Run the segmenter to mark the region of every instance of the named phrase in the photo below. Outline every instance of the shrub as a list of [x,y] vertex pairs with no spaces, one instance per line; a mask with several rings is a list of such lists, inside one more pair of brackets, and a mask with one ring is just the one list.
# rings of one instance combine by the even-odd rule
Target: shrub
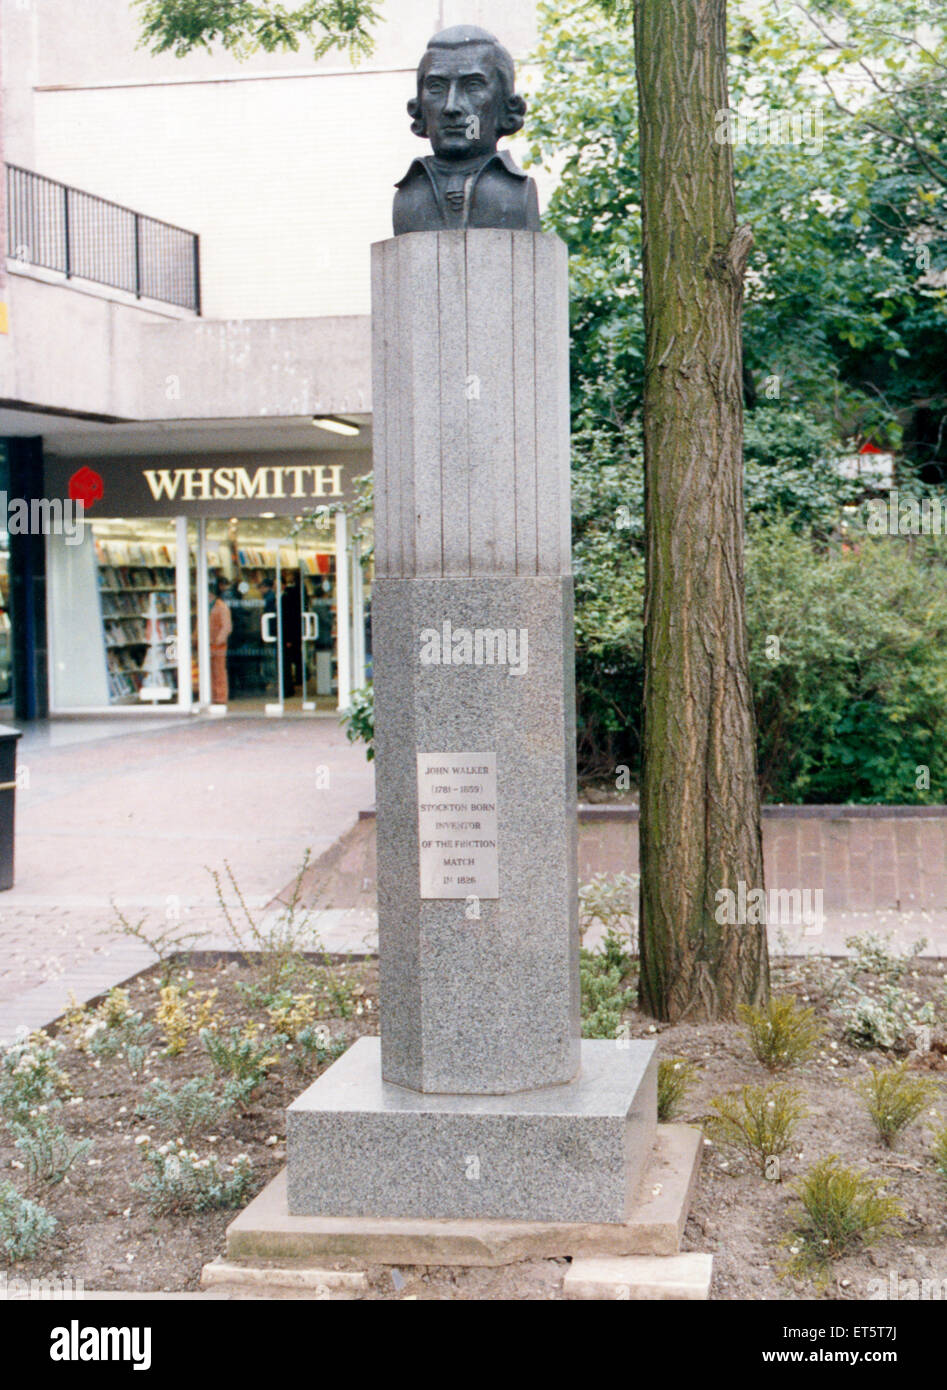
[[338,716],[345,729],[346,737],[350,742],[363,741],[366,747],[366,759],[370,761],[374,759],[374,702],[372,685],[352,691],[350,706]]
[[821,1269],[825,1264],[857,1247],[867,1247],[894,1230],[905,1214],[899,1202],[884,1192],[882,1181],[841,1164],[837,1156],[833,1154],[813,1165],[794,1187],[798,1200],[793,1216],[793,1232],[786,1242],[792,1251],[789,1272],[802,1274]]
[[764,1175],[767,1171],[767,1159],[779,1157],[791,1149],[796,1126],[809,1113],[797,1089],[777,1085],[761,1086],[746,1085],[741,1090],[733,1090],[711,1101],[712,1115],[705,1119],[704,1128],[709,1138],[719,1145],[737,1150],[755,1164]]
[[835,1012],[841,1022],[846,1039],[854,1046],[870,1050],[889,1050],[899,1046],[907,1034],[919,1025],[934,1022],[934,1010],[931,1004],[921,1005],[918,995],[904,989],[905,976],[927,943],[920,939],[905,953],[897,954],[891,948],[889,940],[871,932],[846,938],[846,945],[852,952],[851,958],[835,967],[831,988],[835,998]]
[[0,1184],[0,1250],[10,1262],[28,1259],[35,1255],[42,1244],[51,1237],[56,1228],[56,1220],[41,1206],[22,1196],[10,1182],[3,1180]]
[[32,1036],[29,1040],[13,1044],[0,1052],[0,1116],[9,1122],[26,1121],[31,1111],[41,1105],[58,1103],[60,1095],[69,1092],[68,1078],[58,1064],[58,1058],[64,1050],[63,1045],[41,1033]]
[[337,1059],[347,1050],[348,1044],[344,1038],[332,1039],[323,1025],[310,1025],[301,1030],[295,1040],[298,1050],[295,1055],[298,1066],[303,1066],[308,1061],[313,1060],[320,1065]]
[[200,1037],[213,1065],[241,1082],[249,1082],[251,1090],[264,1082],[268,1070],[278,1062],[280,1049],[287,1040],[281,1034],[269,1039],[251,1024],[241,1029],[233,1025],[226,1034],[209,1028],[202,1030]]
[[[763,797],[782,802],[937,802],[945,799],[947,780],[947,568],[934,560],[932,545],[859,534],[848,550],[833,546],[820,550],[785,523],[750,528],[747,546],[747,608],[751,673],[758,728],[758,759]],[[930,767],[930,787],[917,788],[917,765]],[[778,660],[769,655],[768,636],[780,637]]]
[[578,888],[578,896],[580,939],[597,920],[604,928],[603,950],[613,964],[625,963],[625,971],[629,968],[635,947],[634,940],[639,876],[623,873],[611,874],[599,873]]
[[109,1027],[103,1018],[94,1018],[82,1036],[82,1046],[92,1055],[100,1059],[109,1060],[118,1056],[124,1061],[132,1077],[137,1078],[143,1070],[148,1056],[150,1041],[154,1032],[153,1025],[145,1021],[141,1012],[131,1011],[120,1024]]
[[622,1013],[634,1004],[634,991],[624,985],[626,970],[621,963],[616,964],[605,953],[595,952],[581,948],[580,953],[580,972],[582,1031],[583,1038],[614,1039],[618,1034]]
[[212,1078],[197,1076],[171,1088],[163,1079],[156,1080],[145,1090],[136,1112],[145,1119],[153,1122],[166,1132],[187,1137],[200,1131],[209,1129],[225,1113],[235,1105],[243,1105],[253,1087],[252,1082],[230,1080],[219,1092]]
[[214,1154],[203,1157],[183,1146],[162,1145],[156,1149],[145,1140],[138,1147],[147,1169],[145,1175],[131,1184],[135,1190],[141,1192],[153,1214],[224,1209],[242,1205],[249,1193],[252,1183],[252,1167],[248,1157],[243,1154],[227,1166]]
[[868,1074],[853,1084],[853,1088],[862,1099],[883,1144],[891,1148],[903,1130],[916,1119],[939,1096],[940,1088],[936,1079],[909,1072],[906,1063],[890,1067],[869,1067]]
[[9,1129],[14,1138],[16,1147],[22,1154],[29,1181],[34,1184],[55,1185],[62,1181],[77,1160],[85,1155],[92,1147],[91,1140],[74,1141],[61,1126],[52,1122],[47,1114],[37,1110],[25,1120],[11,1123]]
[[659,1122],[668,1123],[679,1110],[687,1093],[695,1083],[697,1075],[696,1067],[685,1057],[671,1057],[659,1059],[657,1086],[657,1117]]
[[811,1057],[825,1030],[817,1019],[813,1009],[801,1007],[791,995],[773,994],[763,1008],[742,1005],[738,1011],[740,1017],[747,1026],[744,1035],[754,1056],[765,1068],[774,1073],[800,1065]]

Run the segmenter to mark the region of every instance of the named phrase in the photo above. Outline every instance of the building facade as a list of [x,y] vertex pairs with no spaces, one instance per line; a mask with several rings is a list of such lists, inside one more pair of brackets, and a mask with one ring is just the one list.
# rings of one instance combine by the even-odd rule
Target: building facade
[[[371,471],[369,245],[389,235],[393,184],[420,149],[405,112],[419,55],[431,33],[456,22],[478,23],[500,35],[520,65],[536,40],[533,4],[509,12],[494,0],[385,0],[372,59],[353,68],[342,55],[258,54],[242,62],[225,53],[154,57],[138,46],[137,11],[125,0],[2,0],[5,277],[0,315],[0,541],[0,711],[23,719],[104,710],[307,712],[342,707],[370,675],[371,518],[356,502]],[[69,524],[81,500],[83,527]]]

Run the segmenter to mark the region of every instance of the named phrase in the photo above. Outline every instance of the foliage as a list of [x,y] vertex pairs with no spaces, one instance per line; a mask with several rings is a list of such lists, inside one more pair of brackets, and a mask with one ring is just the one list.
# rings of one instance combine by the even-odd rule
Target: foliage
[[741,1020],[747,1025],[744,1033],[754,1057],[772,1073],[800,1065],[810,1058],[825,1031],[812,1008],[801,1007],[791,995],[772,994],[763,1007],[741,1005],[738,1011]]
[[366,759],[371,762],[375,756],[374,737],[374,694],[372,684],[352,691],[349,707],[340,714],[339,718],[345,729],[347,739],[351,742],[362,740],[366,747]]
[[220,1021],[214,1007],[218,993],[216,988],[205,991],[186,990],[181,984],[172,984],[161,987],[159,993],[160,1002],[156,1011],[157,1022],[165,1034],[166,1054],[173,1057],[182,1053],[191,1035],[199,1035],[204,1028],[214,1029]]
[[773,1084],[766,1086],[747,1085],[738,1090],[733,1090],[711,1101],[712,1114],[704,1120],[705,1133],[714,1143],[737,1150],[751,1161],[765,1174],[768,1159],[781,1156],[791,1149],[797,1124],[809,1114],[798,1089]]
[[677,1056],[659,1059],[657,1086],[657,1117],[659,1123],[669,1123],[679,1111],[687,1093],[696,1082],[697,1074],[696,1068],[687,1058]]
[[342,1037],[333,1040],[323,1025],[308,1025],[299,1032],[295,1040],[295,1056],[297,1064],[301,1069],[309,1060],[321,1065],[335,1060],[347,1050],[348,1042]]
[[906,1062],[894,1067],[869,1067],[868,1074],[854,1083],[853,1088],[862,1099],[882,1143],[887,1147],[893,1147],[898,1137],[940,1095],[940,1086],[934,1078],[910,1072]]
[[614,874],[599,873],[578,887],[579,930],[581,939],[596,921],[605,929],[604,951],[614,964],[625,964],[626,970],[630,964],[630,956],[634,951],[633,936],[637,907],[638,875],[621,872]]
[[793,1231],[787,1241],[792,1255],[787,1272],[803,1275],[821,1270],[827,1263],[856,1248],[869,1246],[895,1230],[904,1213],[899,1201],[885,1193],[882,1181],[846,1166],[834,1154],[814,1164],[794,1187],[798,1202],[795,1209]]
[[934,1129],[932,1148],[932,1152],[937,1172],[947,1182],[947,1123],[943,1123]]
[[243,1106],[253,1088],[254,1080],[230,1080],[220,1090],[211,1077],[195,1076],[173,1087],[162,1079],[157,1079],[144,1091],[136,1112],[146,1120],[150,1120],[167,1133],[187,1138],[196,1133],[210,1129],[222,1116],[236,1105]]
[[52,1121],[49,1115],[42,1110],[36,1110],[25,1119],[11,1123],[8,1127],[22,1156],[29,1181],[34,1184],[56,1185],[62,1181],[78,1159],[88,1153],[92,1146],[90,1139],[72,1140],[61,1125]]
[[241,1155],[230,1164],[225,1164],[214,1154],[202,1158],[196,1151],[185,1148],[183,1144],[154,1147],[144,1137],[138,1148],[146,1169],[144,1176],[131,1185],[144,1196],[153,1214],[166,1214],[238,1207],[244,1203],[252,1187],[253,1178],[251,1162],[246,1155]]
[[29,1118],[30,1112],[41,1105],[58,1104],[60,1096],[69,1092],[68,1078],[59,1065],[59,1058],[64,1050],[63,1045],[41,1033],[35,1033],[27,1040],[10,1045],[0,1052],[0,1116],[8,1123],[24,1122]]
[[109,1026],[104,1017],[95,1015],[82,1034],[78,1044],[99,1060],[108,1060],[116,1056],[121,1057],[133,1077],[138,1077],[143,1071],[148,1055],[150,1041],[154,1032],[153,1025],[145,1021],[142,1012],[130,1010],[119,1022]]
[[232,1025],[228,1031],[205,1029],[200,1033],[201,1040],[214,1067],[231,1076],[237,1081],[249,1083],[251,1090],[264,1082],[267,1073],[279,1060],[279,1053],[286,1040],[282,1035],[267,1037],[260,1026],[248,1024],[243,1028]]
[[57,1222],[43,1207],[22,1196],[9,1181],[0,1181],[0,1249],[7,1261],[12,1262],[32,1258],[55,1231]]
[[627,970],[603,953],[581,948],[580,953],[580,970],[582,1037],[587,1038],[616,1038],[619,1034],[622,1013],[634,1006],[634,990],[625,986]]
[[141,10],[142,37],[139,43],[155,54],[171,51],[179,59],[198,49],[211,51],[216,43],[242,60],[256,50],[298,52],[301,39],[311,44],[314,60],[337,48],[348,53],[353,60],[371,55],[373,46],[369,28],[380,16],[368,0],[304,0],[292,10],[274,0],[132,0]]
[[934,1022],[935,1010],[931,1003],[920,1005],[919,995],[904,988],[904,979],[910,967],[927,944],[924,939],[917,940],[908,951],[899,955],[891,950],[889,941],[872,932],[848,937],[845,944],[852,953],[851,958],[838,964],[834,969],[830,986],[835,1014],[840,1018],[847,1040],[858,1048],[890,1050],[901,1045],[908,1033],[919,1025]]
[[[758,731],[758,761],[763,794],[774,801],[930,803],[945,799],[947,786],[947,571],[927,545],[862,535],[850,549],[833,546],[821,553],[783,521],[754,530],[747,539],[747,616]],[[928,786],[918,772],[929,769]]]

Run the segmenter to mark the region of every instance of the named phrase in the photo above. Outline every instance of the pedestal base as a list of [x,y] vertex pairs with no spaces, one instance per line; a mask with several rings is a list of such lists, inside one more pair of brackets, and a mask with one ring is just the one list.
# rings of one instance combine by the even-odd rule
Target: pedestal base
[[291,1215],[372,1217],[481,1218],[545,1222],[623,1223],[632,1211],[640,1176],[651,1153],[656,1131],[656,1043],[634,1041],[583,1041],[580,1075],[572,1083],[504,1096],[422,1094],[382,1081],[378,1038],[362,1038],[290,1106],[287,1117],[288,1210]]

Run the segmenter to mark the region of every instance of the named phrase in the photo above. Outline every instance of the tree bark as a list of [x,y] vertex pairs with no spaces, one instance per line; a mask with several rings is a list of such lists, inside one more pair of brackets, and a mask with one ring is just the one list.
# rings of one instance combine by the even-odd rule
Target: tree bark
[[726,925],[722,890],[763,889],[763,873],[755,723],[749,678],[744,594],[741,318],[744,268],[753,242],[750,227],[736,225],[731,146],[718,141],[715,114],[728,106],[726,63],[726,0],[635,0],[635,35],[640,121],[646,374],[644,408],[646,553],[644,733],[640,823],[641,887],[641,1006],[668,1021],[731,1018],[740,1003],[761,1003],[769,990],[766,922]]

